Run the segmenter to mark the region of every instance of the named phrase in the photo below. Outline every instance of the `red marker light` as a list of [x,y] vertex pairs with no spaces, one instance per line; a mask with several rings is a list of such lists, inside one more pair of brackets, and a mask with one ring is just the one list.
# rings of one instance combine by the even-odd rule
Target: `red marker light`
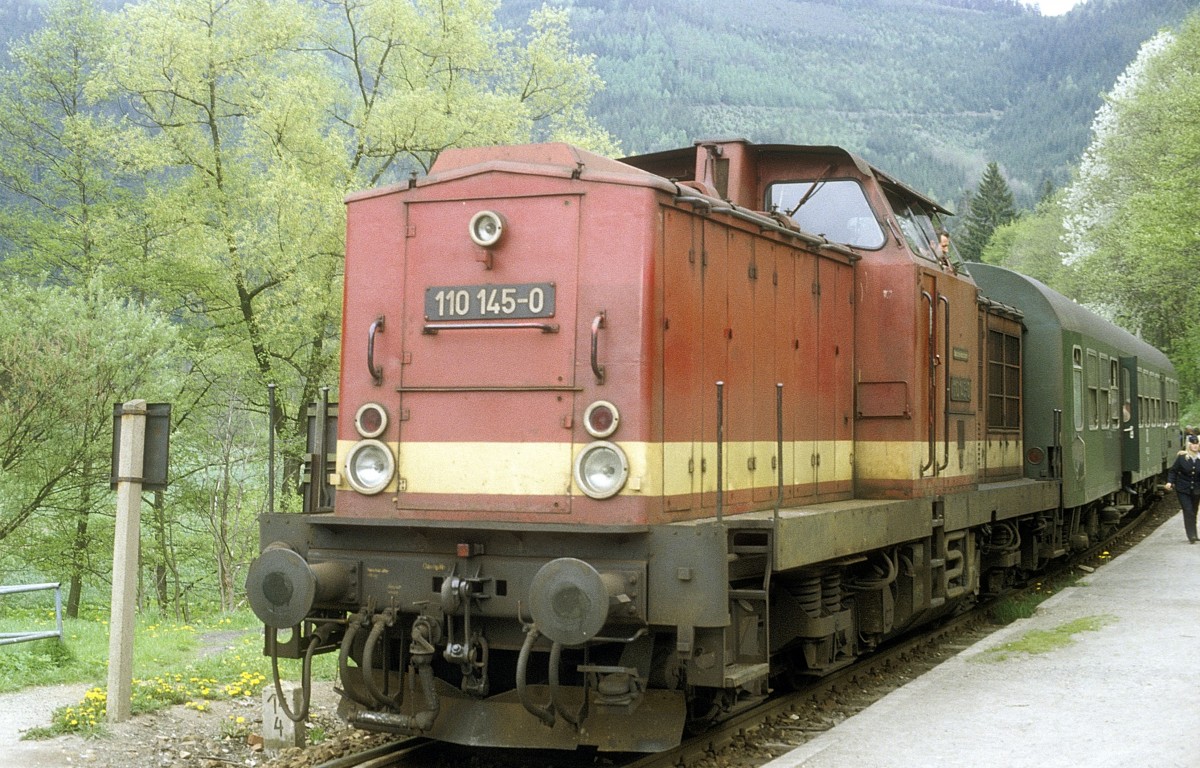
[[584,414],[584,425],[589,434],[597,438],[606,438],[615,432],[620,420],[619,414],[616,408],[612,403],[605,401],[596,401],[589,405]]

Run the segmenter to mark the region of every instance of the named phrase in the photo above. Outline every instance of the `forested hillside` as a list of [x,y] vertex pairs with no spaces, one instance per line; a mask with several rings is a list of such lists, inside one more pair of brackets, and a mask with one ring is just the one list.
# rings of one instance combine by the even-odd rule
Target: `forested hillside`
[[[761,142],[834,143],[846,146],[952,207],[960,206],[990,160],[999,162],[1021,205],[1029,206],[1049,183],[1064,186],[1087,141],[1090,123],[1104,92],[1136,54],[1139,45],[1164,26],[1175,26],[1200,0],[1089,0],[1062,17],[1044,17],[1012,0],[645,0],[563,0],[549,4],[569,7],[574,35],[582,51],[595,55],[607,88],[593,103],[593,112],[630,154],[684,145],[699,137],[737,135]],[[21,37],[37,25],[41,0],[0,0],[0,36]],[[499,20],[516,27],[546,0],[500,0]]]
[[[1047,183],[1062,187],[1087,142],[1089,126],[1101,98],[1144,41],[1162,27],[1176,25],[1200,0],[1089,0],[1062,17],[1046,17],[1009,0],[633,0],[566,0],[549,4],[569,6],[574,34],[582,51],[593,54],[608,88],[594,101],[593,112],[630,154],[681,146],[701,137],[737,135],[761,142],[834,143],[846,146],[952,207],[960,204],[989,161],[999,162],[1022,206],[1033,203]],[[19,38],[37,26],[42,1],[0,0],[0,35]],[[500,20],[517,26],[545,0],[500,0]]]
[[[593,53],[608,88],[593,102],[593,112],[630,154],[684,145],[696,138],[735,135],[761,142],[834,143],[846,146],[953,207],[976,184],[987,161],[999,162],[1022,206],[1034,202],[1047,182],[1062,187],[1087,142],[1090,123],[1104,92],[1134,57],[1141,43],[1163,26],[1174,26],[1199,0],[1090,0],[1062,17],[1049,17],[1005,0],[740,0],[569,0],[573,30],[582,50]],[[503,0],[501,16],[514,22],[543,0]]]
[[[38,27],[42,21],[45,3],[36,0],[1,0],[0,5],[0,33],[6,41],[23,38]],[[8,61],[7,48],[7,43],[4,47],[4,55],[2,62],[7,65]]]

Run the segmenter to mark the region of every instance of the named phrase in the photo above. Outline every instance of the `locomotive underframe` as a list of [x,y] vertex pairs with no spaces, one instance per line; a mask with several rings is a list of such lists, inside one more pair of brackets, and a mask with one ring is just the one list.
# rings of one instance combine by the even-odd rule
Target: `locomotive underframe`
[[[634,529],[482,530],[337,519],[329,516],[271,515],[262,518],[262,537],[299,554],[316,572],[338,571],[333,590],[317,587],[312,607],[287,642],[267,644],[280,658],[341,649],[346,719],[368,729],[420,733],[461,744],[655,751],[675,744],[687,720],[701,725],[757,701],[776,686],[837,669],[888,638],[959,607],[980,593],[999,592],[1035,572],[1050,559],[1087,544],[1152,488],[1129,489],[1081,508],[1059,511],[1056,482],[1020,480],[983,485],[975,493],[905,501],[848,501]],[[601,629],[578,644],[550,641],[562,628],[537,625],[530,610],[539,573],[563,551],[605,577],[608,604]]]

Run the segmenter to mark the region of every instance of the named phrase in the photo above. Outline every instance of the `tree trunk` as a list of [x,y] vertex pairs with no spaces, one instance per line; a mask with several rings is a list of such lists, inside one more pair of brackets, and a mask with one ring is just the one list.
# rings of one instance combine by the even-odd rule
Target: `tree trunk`
[[[91,486],[85,482],[80,490],[79,501],[76,513],[76,527],[71,546],[69,584],[67,603],[65,608],[66,616],[73,619],[78,619],[84,570],[87,561],[89,537],[88,533],[91,499]],[[92,462],[88,459],[83,466],[83,477],[91,476]]]

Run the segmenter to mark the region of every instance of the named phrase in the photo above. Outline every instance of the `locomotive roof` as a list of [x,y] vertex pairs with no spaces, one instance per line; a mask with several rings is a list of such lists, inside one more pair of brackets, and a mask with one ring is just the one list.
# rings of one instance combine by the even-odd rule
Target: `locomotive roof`
[[539,174],[556,176],[561,175],[594,180],[657,187],[673,193],[676,187],[656,175],[613,159],[564,143],[547,143],[543,144],[505,145],[443,150],[424,181],[431,183],[456,177],[496,171]]
[[[694,174],[696,152],[715,142],[698,142],[691,147],[627,157],[621,160],[612,159],[565,143],[553,143],[455,148],[443,150],[425,177],[408,182],[355,192],[346,197],[346,202],[388,194],[400,190],[490,172],[520,173],[581,178],[612,183],[653,187],[672,193],[678,190],[672,180],[689,181]],[[875,178],[882,186],[908,198],[915,199],[931,210],[949,215],[953,213],[928,197],[841,147],[816,145],[756,144],[738,138],[729,143],[741,143],[758,156],[776,154],[788,156],[809,155],[848,161],[864,176]],[[654,168],[656,172],[644,170],[646,166]]]
[[447,149],[441,152],[426,176],[409,182],[352,193],[346,198],[347,202],[386,194],[415,186],[424,186],[449,180],[493,172],[519,173],[568,178],[582,178],[613,183],[653,187],[674,193],[677,187],[659,176],[624,163],[565,143],[546,143],[542,144],[504,145]]
[[677,165],[680,169],[688,168],[686,177],[681,169],[679,178],[689,178],[694,162],[695,155],[699,148],[716,144],[740,143],[760,156],[772,153],[787,155],[809,155],[839,158],[850,162],[865,176],[877,178],[881,185],[898,193],[903,197],[916,199],[927,208],[946,215],[955,215],[950,210],[891,175],[868,162],[860,156],[838,146],[830,145],[756,144],[745,139],[722,139],[718,140],[697,140],[693,146],[627,157],[622,160],[638,165],[650,165],[658,167]]
[[1165,354],[1150,344],[1035,279],[1005,268],[993,265],[972,263],[970,267],[971,273],[985,296],[1018,306],[1024,312],[1026,325],[1033,325],[1039,322],[1052,322],[1060,328],[1106,343],[1116,349],[1136,355],[1142,361],[1166,371],[1175,371]]

